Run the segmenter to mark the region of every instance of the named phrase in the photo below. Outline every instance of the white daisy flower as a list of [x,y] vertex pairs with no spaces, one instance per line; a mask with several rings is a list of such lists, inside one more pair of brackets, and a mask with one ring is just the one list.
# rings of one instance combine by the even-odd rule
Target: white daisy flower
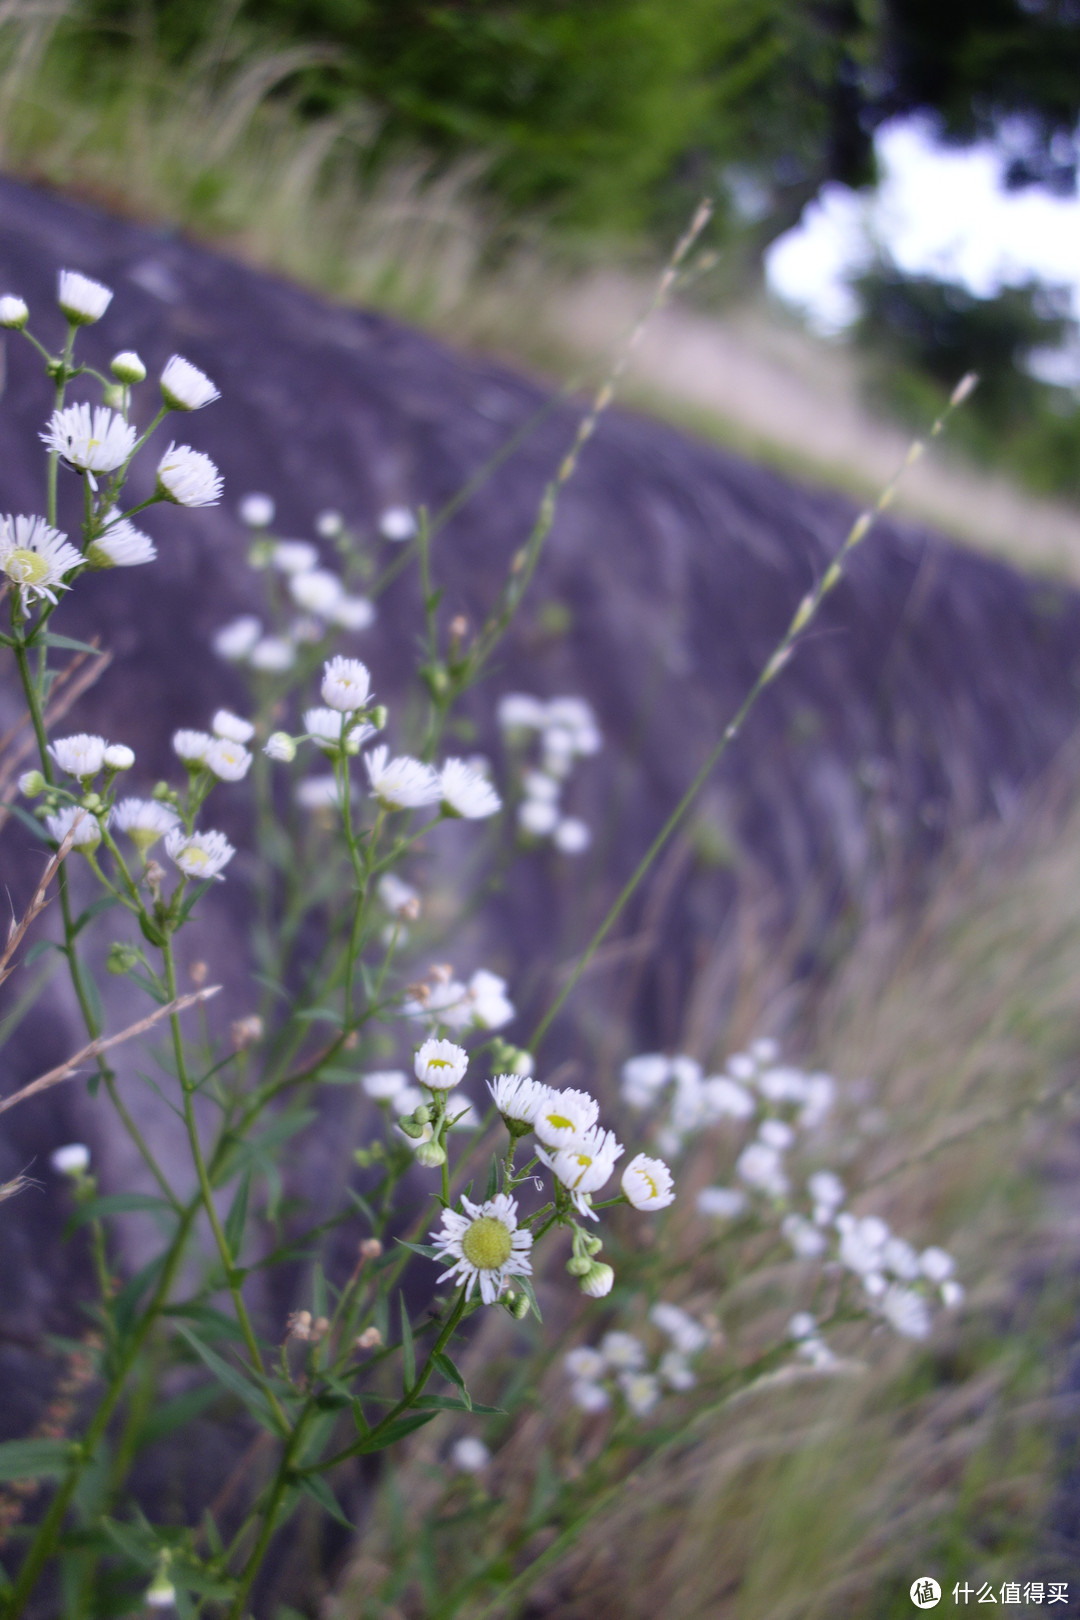
[[517,817],[520,830],[527,836],[535,838],[548,837],[559,823],[558,806],[546,800],[526,796],[518,806]]
[[22,329],[27,323],[29,316],[29,309],[24,300],[14,295],[5,295],[0,298],[0,327],[11,329]]
[[659,1400],[661,1392],[658,1380],[651,1374],[643,1372],[622,1372],[617,1379],[627,1404],[635,1415],[644,1416],[653,1409]]
[[336,510],[328,509],[318,514],[315,520],[315,531],[322,538],[330,540],[337,538],[344,529],[344,520],[342,514]]
[[951,1277],[955,1270],[955,1261],[949,1253],[941,1248],[932,1246],[927,1248],[918,1256],[919,1268],[923,1276],[936,1285],[942,1283]]
[[448,1040],[429,1038],[416,1052],[414,1060],[415,1079],[432,1090],[448,1090],[458,1085],[465,1075],[468,1064],[468,1056],[463,1048]]
[[263,748],[263,754],[274,761],[289,763],[296,757],[297,750],[295,741],[289,733],[282,731],[275,731],[269,737]]
[[308,778],[298,784],[296,790],[297,801],[304,809],[315,810],[336,807],[340,804],[340,786],[335,776],[329,775]]
[[92,324],[104,315],[113,297],[112,289],[77,272],[61,269],[58,279],[58,304],[68,320],[74,324]]
[[74,826],[73,848],[92,850],[101,842],[101,832],[97,819],[92,814],[78,806],[64,806],[54,814],[46,816],[45,824],[51,836],[57,844],[62,844]]
[[165,404],[172,410],[192,411],[200,409],[220,398],[220,392],[208,377],[200,370],[178,354],[174,354],[167,363],[160,378],[160,388]]
[[231,661],[240,661],[248,657],[262,636],[262,626],[259,620],[251,615],[242,615],[228,623],[215,633],[212,642],[213,650],[221,657]]
[[901,1281],[913,1281],[920,1276],[920,1263],[918,1255],[912,1246],[903,1239],[893,1236],[885,1243],[882,1254],[884,1268]]
[[406,1085],[403,1089],[394,1094],[391,1100],[391,1105],[394,1111],[400,1118],[414,1113],[417,1108],[425,1104],[428,1100],[418,1086]]
[[133,767],[136,757],[134,751],[126,745],[118,744],[111,744],[105,748],[104,759],[104,764],[110,771],[126,771]]
[[545,1088],[546,1095],[539,1107],[533,1122],[538,1139],[548,1146],[556,1149],[570,1145],[592,1127],[598,1119],[599,1103],[587,1092],[572,1089],[556,1090]]
[[354,632],[366,630],[375,622],[377,615],[376,607],[368,598],[343,595],[329,607],[325,616],[342,628]]
[[252,667],[263,672],[278,673],[288,670],[296,661],[296,651],[289,641],[277,636],[268,636],[257,641],[250,651],[249,658]]
[[649,1311],[650,1319],[672,1342],[678,1354],[682,1356],[691,1356],[700,1352],[708,1343],[709,1335],[705,1327],[686,1311],[671,1302],[659,1301]]
[[775,1197],[782,1197],[788,1192],[790,1184],[783,1168],[782,1154],[777,1148],[765,1142],[755,1141],[747,1146],[740,1155],[735,1166],[736,1174],[747,1183]]
[[59,1174],[78,1176],[84,1174],[90,1165],[90,1150],[85,1144],[73,1143],[54,1150],[49,1159],[50,1166]]
[[66,738],[57,739],[47,747],[60,770],[71,776],[86,780],[97,774],[103,768],[107,742],[105,738],[89,734],[75,734]]
[[675,1200],[672,1174],[662,1160],[639,1153],[625,1168],[621,1180],[622,1191],[632,1206],[640,1210],[657,1210],[667,1207]]
[[605,1358],[598,1349],[588,1346],[579,1346],[566,1353],[563,1363],[572,1377],[591,1381],[601,1378],[604,1374],[606,1366]]
[[702,1084],[702,1096],[710,1119],[716,1121],[727,1118],[743,1120],[752,1117],[756,1111],[757,1105],[752,1094],[735,1080],[725,1075],[709,1077]]
[[[581,1215],[594,1220],[599,1219],[591,1207],[591,1195],[603,1188],[612,1175],[616,1161],[625,1150],[612,1133],[596,1125],[577,1136],[571,1145],[557,1149],[552,1155],[537,1146],[538,1156],[570,1192],[572,1202]],[[538,1136],[546,1112],[543,1108],[538,1114],[535,1129]]]
[[831,1171],[819,1171],[810,1176],[807,1183],[808,1190],[816,1205],[835,1211],[845,1202],[846,1190],[840,1178]]
[[593,709],[584,698],[570,696],[552,699],[546,706],[544,720],[545,728],[564,730],[572,739],[575,753],[585,755],[597,752],[603,744]]
[[880,1305],[881,1312],[897,1332],[903,1336],[915,1339],[923,1339],[930,1335],[932,1324],[931,1314],[925,1299],[915,1291],[892,1283],[886,1291]]
[[817,1327],[816,1318],[808,1311],[797,1312],[790,1320],[787,1329],[788,1335],[797,1341],[809,1338],[815,1334]]
[[114,355],[110,363],[110,369],[114,377],[122,384],[131,386],[146,380],[146,368],[139,355],[134,351],[122,351]]
[[624,1370],[635,1371],[644,1367],[648,1358],[644,1344],[634,1335],[622,1330],[611,1330],[602,1337],[600,1345],[600,1352],[606,1365],[615,1370]]
[[18,788],[20,793],[26,797],[35,798],[41,795],[47,786],[45,777],[39,769],[33,769],[21,774],[18,779]]
[[747,1206],[747,1196],[739,1189],[719,1187],[708,1187],[700,1190],[695,1201],[698,1212],[707,1216],[724,1219],[735,1219],[744,1212]]
[[236,853],[223,833],[216,831],[208,831],[185,835],[180,828],[175,828],[166,834],[166,852],[184,874],[201,881],[220,878],[223,870]]
[[962,1284],[954,1279],[948,1279],[940,1285],[940,1295],[943,1305],[950,1310],[962,1303],[965,1297],[965,1290]]
[[767,1119],[761,1125],[759,1131],[759,1140],[770,1147],[782,1152],[787,1151],[795,1142],[795,1132],[791,1126],[785,1122],[777,1119]]
[[540,699],[530,695],[521,693],[508,693],[501,698],[497,706],[496,717],[500,729],[510,731],[540,730],[544,725],[546,712],[544,703]]
[[726,1063],[727,1072],[739,1082],[752,1083],[757,1079],[758,1066],[754,1059],[746,1053],[736,1053],[729,1057]]
[[560,852],[567,855],[576,855],[582,853],[588,848],[591,841],[591,832],[586,823],[578,818],[566,817],[561,820],[556,827],[553,836],[553,842]]
[[373,1071],[361,1076],[361,1085],[366,1094],[374,1100],[385,1101],[396,1097],[408,1086],[407,1075],[402,1071]]
[[211,723],[211,730],[216,736],[243,744],[248,743],[255,734],[255,725],[225,709],[220,709],[215,714]]
[[345,593],[339,577],[326,569],[314,568],[289,577],[289,589],[294,600],[305,612],[327,615]]
[[242,744],[224,736],[216,737],[206,750],[203,762],[220,780],[234,782],[241,780],[245,777],[251,765],[253,756]]
[[378,531],[385,540],[395,543],[401,543],[410,540],[416,535],[418,526],[414,514],[405,506],[394,506],[382,512],[378,520]]
[[371,794],[388,810],[412,809],[435,802],[440,797],[441,789],[439,777],[432,767],[409,756],[401,756],[390,760],[388,747],[383,743],[366,755],[364,761],[370,784]]
[[482,1122],[480,1117],[470,1099],[462,1096],[451,1105],[448,1112],[449,1124],[449,1129],[462,1131],[478,1129]]
[[131,456],[137,437],[136,428],[127,423],[121,415],[103,406],[92,407],[82,402],[54,411],[47,429],[40,436],[49,450],[59,455],[64,462],[73,468],[94,473],[104,473],[116,470]]
[[783,1066],[767,1069],[759,1074],[757,1082],[760,1092],[768,1101],[778,1104],[789,1102],[799,1104],[804,1103],[808,1096],[808,1079],[799,1069]]
[[276,543],[271,553],[271,564],[280,572],[291,575],[307,572],[316,568],[319,558],[318,549],[308,541],[287,540]]
[[655,1105],[660,1092],[670,1077],[670,1061],[664,1054],[642,1054],[625,1061],[621,1073],[622,1096],[629,1106],[636,1108],[650,1107]]
[[602,1385],[594,1383],[586,1379],[581,1379],[572,1384],[569,1392],[571,1401],[586,1413],[595,1414],[605,1410],[610,1404],[610,1395]]
[[430,1235],[436,1249],[435,1259],[453,1259],[454,1264],[437,1279],[439,1283],[451,1278],[466,1285],[466,1297],[470,1297],[479,1279],[481,1299],[487,1304],[496,1303],[511,1276],[531,1274],[529,1255],[533,1240],[530,1232],[517,1228],[517,1201],[506,1194],[499,1194],[479,1206],[462,1197],[462,1214],[446,1208],[442,1213],[442,1229]]
[[98,569],[119,566],[138,566],[155,560],[157,553],[154,542],[114,508],[108,515],[105,529],[87,548],[86,559],[90,567]]
[[658,1368],[659,1377],[671,1388],[679,1392],[684,1392],[694,1387],[697,1382],[696,1376],[681,1353],[675,1349],[668,1351],[662,1356]]
[[828,1239],[819,1227],[800,1214],[792,1212],[786,1215],[781,1224],[782,1235],[786,1238],[796,1256],[803,1259],[815,1258],[824,1253],[828,1245]]
[[[499,1113],[510,1126],[531,1129],[536,1113],[549,1095],[548,1088],[540,1082],[526,1076],[502,1074],[487,1084]],[[524,1134],[524,1130],[519,1130],[517,1134]]]
[[346,754],[351,755],[357,754],[362,744],[375,734],[375,727],[367,723],[347,726],[345,713],[332,708],[316,707],[305,711],[303,719],[305,730],[320,749],[329,756],[339,753],[343,747]]
[[187,766],[203,766],[208,749],[213,745],[215,739],[208,733],[191,729],[180,729],[174,733],[172,740],[172,749]]
[[238,513],[241,520],[246,526],[253,528],[266,528],[274,521],[275,505],[273,498],[266,494],[258,492],[251,492],[242,498],[238,507]]
[[439,776],[439,793],[444,809],[454,816],[469,819],[481,819],[495,814],[501,807],[501,800],[494,789],[481,773],[459,758],[452,758],[445,761]]
[[774,1064],[781,1053],[779,1043],[773,1038],[759,1038],[752,1042],[749,1051],[755,1062],[762,1065]]
[[119,801],[113,808],[110,823],[113,828],[126,834],[143,855],[159,839],[179,825],[180,818],[172,808],[155,800],[147,800],[131,797]]
[[451,1460],[456,1471],[475,1474],[482,1472],[491,1461],[491,1453],[482,1440],[474,1436],[465,1436],[458,1439],[454,1444],[451,1451]]
[[527,798],[536,799],[549,803],[554,803],[558,800],[561,790],[561,785],[556,779],[541,771],[536,770],[525,773],[522,779],[523,791]]
[[324,703],[333,709],[346,713],[362,709],[368,701],[370,694],[370,671],[360,660],[337,656],[325,662],[321,694]]
[[407,883],[392,872],[387,872],[379,879],[376,887],[380,901],[390,913],[405,920],[415,920],[420,914],[420,894],[413,886]]
[[467,1002],[471,1023],[477,1027],[492,1030],[501,1028],[516,1016],[516,1009],[506,994],[506,979],[481,968],[471,975],[467,989]]
[[159,493],[170,502],[190,508],[217,505],[221,496],[224,481],[210,457],[187,446],[170,444],[157,469],[157,485]]

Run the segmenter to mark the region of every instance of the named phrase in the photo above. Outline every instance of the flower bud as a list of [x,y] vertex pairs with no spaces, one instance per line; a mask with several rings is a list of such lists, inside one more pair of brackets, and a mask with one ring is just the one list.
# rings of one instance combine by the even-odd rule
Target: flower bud
[[356,1339],[356,1348],[363,1350],[380,1348],[383,1342],[380,1330],[374,1325],[365,1329]]
[[295,759],[297,746],[291,735],[283,731],[276,731],[269,736],[263,750],[266,756],[274,760],[288,763]]
[[164,1554],[152,1581],[144,1595],[144,1604],[150,1608],[169,1608],[175,1606],[176,1594],[168,1575],[169,1558]]
[[592,1269],[593,1263],[591,1259],[580,1255],[575,1255],[567,1262],[566,1267],[567,1272],[574,1276],[583,1277],[587,1276]]
[[382,730],[386,725],[388,716],[388,708],[384,705],[378,705],[369,711],[368,719],[373,726],[378,730]]
[[129,746],[120,744],[111,744],[104,751],[104,762],[107,768],[114,771],[125,771],[131,769],[135,762],[135,753]]
[[580,1285],[582,1292],[593,1298],[603,1297],[610,1293],[614,1282],[614,1270],[604,1263],[593,1261],[587,1273],[583,1276]]
[[102,404],[112,411],[119,411],[123,409],[124,399],[124,388],[118,384],[109,384],[102,388]]
[[523,1320],[529,1313],[531,1306],[528,1296],[524,1294],[517,1294],[510,1308],[512,1316],[517,1320]]
[[411,1117],[402,1117],[397,1123],[399,1128],[404,1134],[413,1139],[419,1139],[424,1135],[425,1125]]
[[364,1261],[377,1259],[383,1254],[383,1244],[379,1239],[372,1237],[363,1240],[360,1245],[359,1254]]
[[130,385],[142,382],[147,375],[145,366],[135,351],[122,351],[114,356],[110,362],[110,369],[114,377],[122,384]]
[[35,769],[23,773],[19,778],[18,785],[20,793],[29,798],[34,798],[38,796],[46,789],[46,781],[40,770]]
[[582,1237],[581,1242],[581,1246],[590,1257],[595,1257],[601,1250],[603,1246],[602,1240],[596,1234],[585,1233]]
[[447,1156],[445,1149],[437,1140],[434,1139],[420,1143],[415,1152],[416,1162],[425,1167],[432,1168],[440,1166],[446,1162]]
[[90,1153],[88,1147],[80,1143],[73,1143],[57,1149],[50,1155],[50,1165],[58,1173],[78,1178],[87,1172],[90,1162]]
[[0,327],[11,329],[20,330],[27,324],[29,313],[28,307],[24,300],[14,295],[4,295],[0,300]]

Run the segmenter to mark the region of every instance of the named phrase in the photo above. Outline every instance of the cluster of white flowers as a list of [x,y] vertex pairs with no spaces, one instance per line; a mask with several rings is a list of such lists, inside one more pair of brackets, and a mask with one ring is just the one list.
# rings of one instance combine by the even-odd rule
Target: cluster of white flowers
[[660,1401],[664,1388],[684,1393],[698,1382],[692,1363],[710,1343],[710,1329],[680,1306],[660,1300],[649,1311],[650,1320],[667,1340],[667,1346],[652,1359],[644,1341],[633,1334],[616,1329],[605,1334],[596,1348],[584,1346],[573,1349],[564,1357],[564,1365],[571,1378],[570,1399],[582,1410],[593,1415],[609,1408],[614,1396],[620,1396],[634,1416],[644,1416]]
[[[135,566],[155,560],[155,544],[118,509],[115,499],[142,440],[129,415],[131,386],[144,380],[148,371],[139,356],[127,350],[113,357],[110,368],[117,383],[106,386],[102,404],[79,402],[58,405],[40,436],[50,454],[63,466],[84,478],[89,486],[84,546],[81,550],[41,517],[24,515],[0,516],[0,568],[17,592],[24,617],[36,602],[57,603],[57,591],[70,589],[70,578],[77,570]],[[220,499],[222,479],[210,458],[188,446],[171,443],[157,465],[153,500],[195,508],[215,504]],[[182,356],[173,355],[159,377],[164,412],[197,410],[220,397],[212,381]],[[76,272],[60,271],[57,301],[72,329],[99,321],[114,297],[109,288]],[[25,332],[30,309],[23,299],[11,294],[0,297],[0,327]],[[100,479],[106,479],[106,492],[99,493]],[[76,374],[68,369],[64,382]]]
[[424,1021],[433,1028],[441,1026],[458,1034],[472,1029],[496,1030],[505,1027],[516,1015],[516,1009],[507,994],[507,984],[503,978],[484,969],[477,970],[466,984],[454,979],[450,966],[439,964],[430,969],[428,979],[414,987],[414,993],[403,1004],[401,1010],[406,1016]]
[[519,829],[526,838],[538,840],[549,838],[560,852],[570,855],[582,854],[591,841],[590,829],[580,818],[563,816],[559,800],[576,758],[597,754],[603,742],[592,708],[584,699],[568,696],[545,701],[527,694],[510,692],[501,699],[497,711],[498,724],[511,744],[537,744],[539,760],[522,774],[522,798],[517,811]]
[[175,733],[172,740],[173,750],[191,773],[207,770],[220,781],[234,782],[243,779],[250,768],[253,756],[244,745],[254,737],[255,728],[252,723],[222,709],[213,716],[210,733],[182,728]]
[[[477,764],[451,757],[439,768],[407,755],[389,757],[389,746],[381,743],[363,756],[370,795],[386,813],[438,805],[444,818],[485,819],[501,810],[501,798]],[[289,762],[295,757],[298,743],[308,740],[329,757],[353,756],[387,723],[387,709],[373,704],[369,670],[360,660],[337,656],[325,662],[321,693],[323,704],[303,711],[304,733],[295,737],[281,730],[270,735],[263,752],[276,761]],[[334,778],[320,778],[299,787],[309,808],[318,808],[338,802],[339,789]]]
[[[262,673],[283,673],[294,666],[301,646],[319,643],[338,631],[363,632],[376,622],[376,608],[368,597],[350,593],[340,574],[326,566],[317,545],[306,540],[272,538],[267,532],[274,520],[275,504],[269,495],[251,492],[240,501],[239,516],[247,527],[258,534],[248,558],[253,567],[278,573],[297,614],[283,627],[266,629],[258,616],[241,615],[221,628],[211,642],[218,655],[231,662],[245,664]],[[316,520],[316,531],[322,539],[334,539],[344,527],[339,514],[326,512]]]
[[741,1180],[781,1197],[788,1190],[782,1155],[796,1140],[796,1130],[812,1131],[827,1117],[837,1093],[832,1077],[777,1064],[779,1050],[775,1041],[764,1039],[728,1059],[723,1073],[706,1075],[700,1062],[686,1055],[642,1054],[627,1061],[622,1070],[622,1098],[635,1110],[655,1110],[665,1103],[667,1114],[657,1131],[657,1142],[663,1152],[677,1155],[689,1137],[727,1121],[759,1125],[757,1141],[748,1145],[737,1169]]

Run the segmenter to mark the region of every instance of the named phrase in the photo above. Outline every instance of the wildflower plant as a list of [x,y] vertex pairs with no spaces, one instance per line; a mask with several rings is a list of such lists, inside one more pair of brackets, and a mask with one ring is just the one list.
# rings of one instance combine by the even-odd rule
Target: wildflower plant
[[[426,901],[412,858],[419,842],[436,848],[448,821],[478,844],[489,821],[556,800],[571,763],[601,746],[596,718],[580,699],[503,699],[499,720],[507,732],[536,734],[549,787],[499,784],[486,760],[452,755],[444,743],[455,704],[482,679],[535,571],[559,494],[613,391],[606,382],[545,494],[536,523],[478,628],[441,621],[428,516],[392,507],[369,539],[332,512],[316,516],[313,541],[276,536],[274,500],[253,492],[240,502],[252,567],[265,582],[266,609],[219,626],[213,651],[245,672],[251,695],[244,713],[191,714],[173,737],[169,778],[149,784],[124,740],[56,727],[49,697],[66,675],[57,658],[97,651],[53,631],[53,617],[86,571],[154,564],[153,507],[166,503],[197,511],[223,499],[222,479],[210,457],[178,441],[175,418],[217,402],[216,383],[182,355],[169,357],[158,377],[130,350],[99,368],[80,356],[112,303],[111,289],[65,270],[58,286],[63,340],[53,353],[21,298],[0,298],[0,323],[36,349],[56,390],[44,428],[44,513],[0,516],[0,563],[11,613],[0,638],[17,670],[39,764],[20,777],[19,819],[51,853],[34,901],[0,957],[0,980],[55,881],[64,959],[88,1035],[80,1053],[0,1103],[1,1111],[93,1064],[92,1083],[141,1158],[151,1193],[102,1198],[87,1149],[61,1146],[51,1160],[89,1234],[96,1295],[79,1354],[86,1423],[0,1446],[0,1476],[52,1494],[20,1534],[0,1598],[0,1614],[21,1616],[57,1560],[68,1590],[107,1583],[109,1613],[160,1606],[242,1620],[271,1547],[304,1502],[347,1524],[338,1492],[353,1460],[393,1448],[445,1413],[496,1415],[473,1399],[453,1351],[475,1313],[496,1311],[515,1333],[540,1316],[534,1280],[561,1265],[589,1309],[608,1313],[619,1270],[603,1256],[630,1220],[646,1226],[679,1201],[671,1161],[689,1135],[724,1117],[768,1115],[738,1161],[752,1196],[788,1199],[788,1137],[824,1108],[823,1089],[770,1094],[768,1075],[703,1077],[685,1060],[639,1060],[626,1071],[626,1132],[589,1090],[548,1085],[538,1053],[547,1028],[678,818],[670,822],[523,1046],[501,1034],[517,1017],[511,984],[486,967],[467,976],[436,962],[418,979],[408,956]],[[259,1432],[266,1465],[217,1516],[210,1506],[193,1524],[153,1523],[130,1497],[129,1467],[162,1436],[208,1405],[239,1407]],[[191,993],[180,986],[176,941],[220,882],[254,887],[249,999],[220,1033],[185,1016],[219,989],[196,963]],[[281,1164],[289,1143],[310,1124],[320,1087],[345,1085],[366,1097],[382,1128],[352,1152],[356,1175],[307,1227],[286,1199]],[[900,1332],[912,1331],[926,1289],[952,1283],[947,1255],[925,1250],[916,1280],[892,1235],[845,1227],[841,1200],[818,1197],[841,1265],[849,1268]],[[359,655],[386,582],[415,562],[423,594],[420,721],[386,702],[379,671]],[[644,1419],[662,1390],[690,1389],[703,1326],[670,1301],[651,1321],[669,1341],[656,1367],[613,1361],[620,1329],[600,1339],[606,1374],[574,1377]],[[148,1082],[180,1121],[195,1187],[182,1191],[139,1127],[107,1058],[112,1048],[151,1030],[168,1032]],[[148,998],[145,1018],[107,1034],[103,1001],[84,947],[89,936],[108,942],[106,965]],[[302,1266],[306,1300],[281,1323],[254,1309],[252,1279],[283,1263]],[[122,1278],[110,1224],[119,1208],[150,1220],[160,1236],[151,1263]],[[807,603],[699,778],[700,783],[839,575],[837,561]],[[252,840],[241,852],[213,822],[231,795],[254,807]],[[136,459],[153,465],[151,494],[126,506],[125,487]],[[671,1118],[651,1144],[644,1112],[673,1083]],[[589,840],[557,812],[550,835],[569,854]],[[659,286],[662,300],[707,217],[700,213]],[[477,1447],[458,1447],[458,1473],[480,1476],[488,1466]],[[352,1266],[334,1269],[330,1240],[351,1245]],[[853,1250],[873,1250],[874,1268],[852,1266]]]

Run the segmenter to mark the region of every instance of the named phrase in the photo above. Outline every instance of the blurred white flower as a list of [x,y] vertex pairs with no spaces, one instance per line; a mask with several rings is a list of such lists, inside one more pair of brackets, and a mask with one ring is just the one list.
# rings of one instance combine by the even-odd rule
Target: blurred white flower
[[48,747],[48,751],[61,771],[81,780],[88,780],[103,769],[107,743],[105,738],[89,734],[75,734],[68,737],[54,740]]
[[446,759],[439,776],[439,793],[444,809],[455,816],[470,819],[486,818],[496,813],[501,807],[501,801],[495,790],[479,771],[457,758]]
[[266,673],[279,673],[288,670],[296,662],[296,653],[294,647],[286,640],[277,636],[268,636],[257,641],[250,651],[250,662],[253,668]]
[[250,615],[242,615],[228,623],[215,633],[212,642],[213,649],[219,656],[232,661],[243,660],[250,654],[261,637],[262,627],[259,619]]
[[207,831],[186,835],[178,828],[174,828],[166,836],[166,852],[184,875],[202,881],[221,878],[223,870],[236,853],[223,833],[216,831]]
[[913,1290],[893,1284],[886,1291],[880,1307],[882,1313],[897,1332],[903,1336],[916,1339],[926,1338],[931,1333],[932,1321],[930,1311],[925,1299]]
[[634,1335],[622,1330],[611,1330],[604,1335],[600,1344],[600,1352],[605,1363],[614,1370],[638,1370],[646,1366],[647,1356],[644,1344]]
[[211,730],[217,736],[242,744],[248,743],[255,734],[255,725],[225,709],[220,709],[215,713],[211,723]]
[[192,411],[200,409],[220,398],[220,392],[208,377],[199,369],[178,354],[174,354],[166,364],[160,379],[160,388],[165,404],[172,410]]
[[92,850],[101,842],[101,832],[96,816],[78,806],[64,806],[54,814],[46,816],[45,824],[50,835],[57,844],[61,844],[73,830],[73,848]]
[[169,501],[190,508],[214,505],[219,502],[224,483],[214,463],[208,456],[189,447],[171,443],[157,467],[157,483],[159,492]]
[[340,578],[328,570],[316,568],[293,574],[289,578],[289,588],[294,601],[305,611],[325,616],[338,603],[344,592]]
[[448,1090],[458,1085],[465,1075],[468,1065],[468,1056],[464,1049],[449,1040],[430,1038],[421,1045],[414,1058],[414,1073],[419,1082],[433,1090]]
[[270,554],[271,565],[284,574],[299,574],[315,569],[319,559],[317,548],[309,542],[293,540],[277,541]]
[[179,816],[172,808],[157,801],[126,797],[114,806],[111,816],[111,827],[126,834],[141,853],[145,853],[159,839],[179,824]]
[[333,709],[346,713],[361,709],[367,704],[370,694],[370,671],[359,659],[337,656],[324,663],[324,676],[321,688],[322,701]]
[[418,531],[417,522],[412,512],[405,506],[393,506],[383,511],[378,518],[378,531],[385,540],[395,543],[401,543],[412,539]]
[[11,329],[20,329],[26,325],[29,317],[29,309],[24,300],[16,296],[8,294],[0,297],[0,327]]
[[434,802],[439,798],[441,790],[439,778],[431,766],[409,756],[401,756],[391,759],[387,745],[381,744],[363,757],[372,795],[387,811],[417,808]]
[[640,1210],[658,1210],[669,1206],[675,1198],[673,1179],[669,1169],[662,1160],[640,1153],[625,1166],[621,1181],[622,1190],[632,1206]]
[[73,1143],[61,1147],[51,1152],[49,1160],[50,1166],[59,1174],[77,1177],[85,1173],[90,1166],[90,1150],[85,1144]]
[[619,1374],[618,1383],[630,1410],[637,1416],[644,1416],[653,1409],[659,1400],[661,1392],[659,1382],[651,1373],[626,1371]]
[[553,836],[553,842],[560,852],[567,855],[577,855],[587,849],[591,841],[591,833],[586,823],[576,817],[562,818],[556,827]]
[[374,1071],[361,1076],[362,1088],[368,1096],[376,1100],[389,1100],[395,1097],[406,1088],[408,1083],[406,1074],[402,1071]]
[[695,1201],[698,1212],[707,1216],[724,1219],[735,1219],[744,1212],[747,1206],[747,1196],[738,1189],[721,1187],[708,1187],[700,1190]]
[[473,1473],[482,1472],[491,1461],[491,1453],[482,1440],[474,1436],[465,1436],[458,1439],[454,1444],[451,1451],[451,1459],[454,1467],[458,1472]]
[[239,503],[238,511],[241,521],[247,526],[253,528],[266,528],[273,522],[275,512],[275,502],[269,495],[259,492],[251,492],[243,497]]
[[100,319],[106,311],[114,294],[108,287],[77,272],[61,269],[58,279],[58,303],[62,311],[73,324],[90,324]]
[[557,1090],[545,1088],[546,1093],[533,1122],[539,1140],[550,1147],[557,1148],[569,1145],[596,1123],[600,1107],[595,1098],[583,1091],[573,1089]]
[[229,736],[218,736],[206,750],[202,762],[222,781],[234,782],[244,779],[251,765],[253,756],[241,743],[234,741]]

